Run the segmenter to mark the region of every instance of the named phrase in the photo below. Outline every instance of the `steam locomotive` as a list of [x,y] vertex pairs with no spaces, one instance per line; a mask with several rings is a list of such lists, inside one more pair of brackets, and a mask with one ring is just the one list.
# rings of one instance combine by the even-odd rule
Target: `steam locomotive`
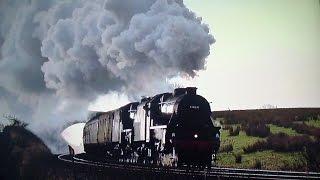
[[193,166],[210,167],[215,158],[220,145],[220,127],[215,127],[211,119],[211,111],[210,106],[207,100],[201,96],[196,94],[197,88],[193,87],[175,89],[173,93],[163,93],[147,98],[142,98],[140,102],[133,102],[110,112],[98,112],[94,113],[89,117],[89,121],[85,124],[83,136],[84,144],[84,149],[87,154],[92,154],[108,158],[112,160],[136,163],[150,163],[168,166],[180,166],[184,165]]

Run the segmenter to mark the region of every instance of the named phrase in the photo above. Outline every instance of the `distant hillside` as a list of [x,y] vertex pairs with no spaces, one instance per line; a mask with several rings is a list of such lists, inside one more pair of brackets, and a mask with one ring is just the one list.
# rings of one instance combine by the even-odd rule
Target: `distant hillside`
[[232,124],[233,123],[240,123],[244,121],[247,122],[256,121],[254,120],[265,121],[280,120],[280,119],[284,121],[301,121],[310,118],[317,119],[320,114],[320,108],[278,108],[274,109],[263,109],[241,110],[235,110],[217,111],[213,111],[212,114],[213,118],[223,118],[227,121],[233,120]]

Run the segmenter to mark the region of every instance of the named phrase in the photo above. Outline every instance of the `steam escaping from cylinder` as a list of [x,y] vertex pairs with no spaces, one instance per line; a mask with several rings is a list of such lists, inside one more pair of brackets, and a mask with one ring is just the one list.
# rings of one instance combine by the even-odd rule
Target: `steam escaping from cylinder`
[[161,141],[164,137],[164,134],[163,129],[154,129],[154,136],[157,140]]
[[206,63],[205,58],[209,55],[210,45],[215,41],[208,28],[202,21],[179,0],[99,0],[87,1],[83,0],[65,1],[50,0],[46,1],[38,0],[2,0],[0,4],[0,105],[0,113],[9,113],[14,114],[29,123],[29,128],[33,131],[47,143],[53,152],[61,152],[65,144],[58,138],[63,126],[67,122],[86,118],[88,105],[96,100],[99,96],[115,92],[126,95],[130,100],[136,100],[143,95],[153,95],[160,92],[172,91],[170,84],[165,80],[180,75],[191,77],[195,77],[198,71],[204,69]]
[[84,153],[83,136],[83,129],[85,125],[85,123],[77,123],[68,127],[64,130],[61,133],[62,138],[66,141],[69,146],[71,146],[75,153],[76,154]]

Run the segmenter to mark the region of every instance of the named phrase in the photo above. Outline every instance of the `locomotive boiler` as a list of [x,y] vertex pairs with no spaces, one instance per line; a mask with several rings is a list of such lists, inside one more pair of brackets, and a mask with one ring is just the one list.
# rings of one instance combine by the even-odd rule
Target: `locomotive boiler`
[[193,87],[175,89],[173,93],[164,93],[156,95],[152,97],[142,98],[140,102],[133,102],[112,111],[104,112],[97,112],[92,114],[85,126],[83,136],[85,153],[93,154],[113,160],[125,162],[150,163],[161,165],[176,166],[188,165],[205,166],[211,166],[212,162],[215,158],[220,145],[220,127],[214,127],[211,117],[211,111],[209,103],[206,99],[196,93],[197,88]]

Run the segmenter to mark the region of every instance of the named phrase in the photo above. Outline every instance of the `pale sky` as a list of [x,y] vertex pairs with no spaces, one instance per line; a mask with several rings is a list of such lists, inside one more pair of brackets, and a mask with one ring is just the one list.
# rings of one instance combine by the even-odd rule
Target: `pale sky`
[[211,101],[213,110],[225,109],[238,109],[259,108],[264,105],[269,104],[281,107],[320,107],[320,5],[319,0],[270,0],[266,1],[250,0],[184,0],[185,4],[208,24],[216,42],[211,48],[211,53],[207,60],[207,69],[199,74],[198,78],[192,83],[199,88],[199,93]]

